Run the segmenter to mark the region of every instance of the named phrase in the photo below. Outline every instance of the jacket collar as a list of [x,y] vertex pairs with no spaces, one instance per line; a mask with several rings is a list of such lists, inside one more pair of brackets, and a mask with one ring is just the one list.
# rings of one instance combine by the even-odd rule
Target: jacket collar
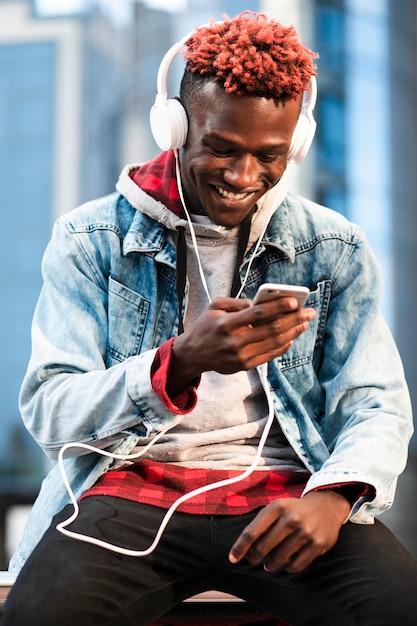
[[265,246],[271,246],[276,248],[283,252],[293,264],[295,261],[295,246],[293,234],[290,223],[289,216],[289,212],[291,209],[291,202],[287,195],[286,197],[279,207],[274,211],[269,222],[268,227],[263,238],[262,243]]
[[[124,241],[123,248],[125,254],[134,251],[151,252],[155,253],[161,250],[166,242],[167,236],[166,229],[176,231],[180,225],[188,228],[187,222],[179,213],[174,193],[175,209],[172,205],[173,197],[164,199],[161,186],[158,187],[158,199],[137,185],[139,173],[142,168],[146,168],[143,179],[148,181],[152,180],[152,168],[154,163],[157,172],[163,172],[166,167],[170,172],[172,168],[171,161],[155,159],[144,165],[128,165],[122,171],[116,188],[136,210],[134,218]],[[267,246],[275,247],[285,254],[291,261],[295,262],[295,246],[289,216],[291,201],[286,193],[286,183],[282,180],[283,190],[278,188],[269,191],[264,197],[261,212],[264,216],[270,214],[269,223],[262,239],[260,251]],[[284,199],[277,208],[276,203],[284,194]],[[170,183],[171,195],[173,187]]]

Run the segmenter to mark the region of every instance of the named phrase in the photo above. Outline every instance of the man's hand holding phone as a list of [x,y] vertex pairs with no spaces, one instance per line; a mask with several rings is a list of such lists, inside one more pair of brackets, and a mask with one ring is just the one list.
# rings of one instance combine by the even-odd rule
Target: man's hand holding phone
[[293,287],[286,285],[264,284],[253,301],[249,300],[219,297],[214,300],[206,310],[187,331],[175,339],[172,351],[172,366],[168,375],[167,388],[173,395],[204,371],[212,370],[224,374],[253,369],[286,353],[296,338],[308,329],[309,323],[316,315],[314,309],[302,307],[310,291],[305,287]]

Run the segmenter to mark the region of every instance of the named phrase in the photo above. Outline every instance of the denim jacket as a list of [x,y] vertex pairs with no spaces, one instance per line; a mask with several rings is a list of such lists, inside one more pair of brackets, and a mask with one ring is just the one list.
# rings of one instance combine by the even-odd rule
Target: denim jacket
[[[182,419],[168,410],[152,389],[150,371],[157,347],[177,333],[176,255],[169,229],[134,206],[118,192],[87,204],[58,219],[42,265],[44,283],[34,316],[32,354],[21,390],[20,407],[26,426],[47,455],[56,459],[60,447],[69,442],[83,442],[121,454],[128,454],[142,436],[148,435]],[[307,305],[316,309],[317,315],[307,331],[298,338],[287,353],[269,364],[268,377],[278,422],[297,454],[311,473],[305,492],[324,485],[357,481],[374,487],[376,496],[358,498],[349,515],[352,522],[367,523],[392,504],[397,478],[404,468],[412,429],[411,407],[400,359],[391,335],[378,310],[380,283],[374,257],[361,229],[337,213],[290,194],[273,214],[251,268],[243,296],[251,299],[263,281],[306,285],[312,290]],[[43,482],[18,549],[11,562],[11,571],[18,571],[56,514],[70,501],[56,462]],[[67,475],[77,498],[113,463],[110,458],[80,450],[65,461]],[[250,250],[240,269],[244,276]]]

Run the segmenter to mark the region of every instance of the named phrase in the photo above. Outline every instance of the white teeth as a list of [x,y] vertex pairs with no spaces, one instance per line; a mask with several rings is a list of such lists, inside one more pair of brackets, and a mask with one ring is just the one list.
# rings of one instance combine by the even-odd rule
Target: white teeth
[[236,200],[241,200],[247,197],[250,194],[244,193],[235,193],[229,192],[222,188],[216,185],[216,189],[220,196],[227,199]]

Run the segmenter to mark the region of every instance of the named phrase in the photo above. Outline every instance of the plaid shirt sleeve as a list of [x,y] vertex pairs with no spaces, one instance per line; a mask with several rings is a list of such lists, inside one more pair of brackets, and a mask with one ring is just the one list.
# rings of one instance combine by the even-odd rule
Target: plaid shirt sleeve
[[171,362],[172,348],[175,337],[162,344],[158,349],[155,355],[151,370],[151,384],[154,391],[169,410],[174,413],[179,415],[188,413],[195,408],[197,401],[197,388],[200,381],[200,377],[196,378],[179,393],[175,397],[170,398],[167,392],[166,385],[167,377]]
[[350,483],[340,483],[332,485],[328,485],[320,487],[313,491],[331,490],[338,493],[347,499],[351,506],[361,497],[367,497],[371,499],[375,498],[375,489],[370,485],[363,483],[352,482]]

